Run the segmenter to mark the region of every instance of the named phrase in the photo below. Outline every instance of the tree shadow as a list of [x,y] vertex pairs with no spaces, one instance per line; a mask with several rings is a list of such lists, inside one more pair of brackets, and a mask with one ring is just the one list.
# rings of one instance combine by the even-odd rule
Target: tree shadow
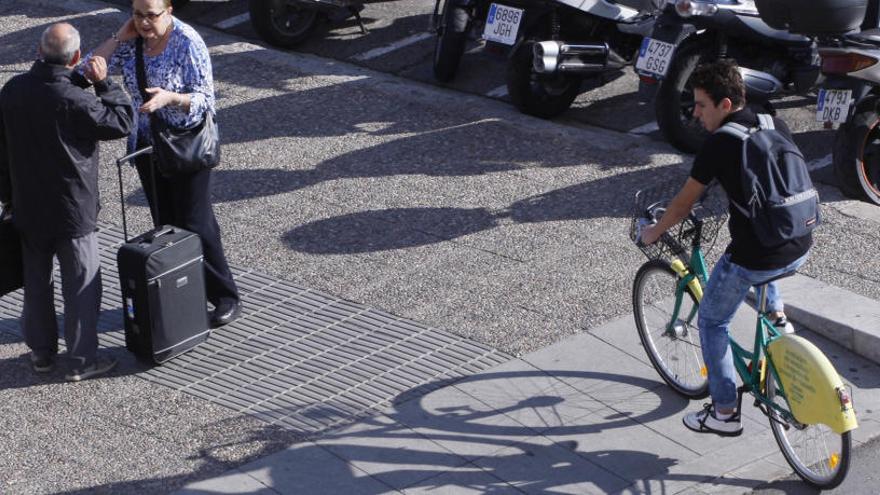
[[[332,122],[312,123],[310,130],[300,126],[298,122],[313,122],[310,116],[301,117],[276,125],[233,126],[224,132],[225,141],[245,143],[285,135],[304,137],[322,136],[332,132],[367,139],[371,136],[404,135],[377,145],[362,147],[321,162],[314,169],[296,169],[296,164],[282,164],[279,168],[262,169],[246,167],[233,170],[220,167],[213,172],[213,198],[215,202],[226,202],[288,193],[338,179],[391,177],[405,175],[436,177],[461,177],[500,173],[537,167],[558,168],[582,166],[584,162],[583,150],[572,145],[551,156],[524,142],[522,134],[512,133],[506,124],[497,120],[486,120],[433,129],[425,122],[397,121],[370,131],[367,117],[360,121],[366,124]],[[582,205],[586,199],[575,196],[581,193],[612,202],[623,191],[633,190],[630,186],[651,184],[657,174],[665,177],[667,167],[622,174],[618,177],[603,179],[595,187],[587,185],[568,188],[555,195],[564,197],[557,201],[572,201]],[[640,165],[619,154],[610,153],[601,160],[602,168]],[[127,195],[128,204],[146,206],[146,201],[141,189]],[[254,109],[254,116],[245,120],[256,122],[256,117],[267,109]],[[529,201],[551,201],[547,198],[533,198]],[[615,190],[605,188],[622,187]]]
[[679,164],[624,173],[560,189],[520,200],[500,212],[482,208],[399,208],[358,212],[315,221],[290,230],[283,239],[290,248],[302,252],[320,254],[348,254],[401,249],[433,244],[492,229],[506,222],[527,223],[579,220],[609,217],[616,218],[629,218],[633,213],[631,199],[637,190],[650,184],[659,177],[669,181],[678,176],[684,182],[685,170]]
[[[22,29],[17,29],[0,36],[0,65],[10,65],[26,63],[34,61],[38,58],[38,45],[43,31],[55,22],[47,22],[42,24]],[[82,34],[82,48],[84,53],[92,48],[90,41],[98,39],[95,34],[99,30],[99,26],[109,22],[117,17],[117,13],[106,12],[95,14],[85,13],[77,14],[73,13],[65,21],[73,25]],[[28,18],[38,19],[56,17],[59,12],[55,9],[32,4],[26,12],[12,12],[17,15],[23,15]],[[103,33],[106,38],[106,32]]]

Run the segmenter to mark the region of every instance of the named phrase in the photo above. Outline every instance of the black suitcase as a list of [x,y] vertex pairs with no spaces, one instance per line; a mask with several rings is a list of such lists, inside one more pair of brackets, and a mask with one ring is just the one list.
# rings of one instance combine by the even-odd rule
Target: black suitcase
[[[117,257],[120,285],[122,291],[126,348],[138,356],[160,364],[192,348],[208,339],[209,334],[204,276],[204,264],[201,240],[197,234],[172,226],[160,226],[128,241],[123,199],[123,230],[126,241],[118,250]],[[123,196],[121,171],[122,165],[136,156],[148,152],[147,148],[118,160],[120,192]]]
[[23,287],[23,269],[20,237],[12,222],[11,216],[7,215],[5,211],[0,214],[0,295],[4,295],[14,291]]

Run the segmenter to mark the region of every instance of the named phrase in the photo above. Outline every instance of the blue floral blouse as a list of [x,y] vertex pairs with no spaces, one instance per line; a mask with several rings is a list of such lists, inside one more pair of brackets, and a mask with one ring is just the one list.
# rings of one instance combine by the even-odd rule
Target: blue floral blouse
[[[173,29],[166,47],[162,53],[153,57],[144,54],[144,64],[147,81],[146,87],[159,87],[172,92],[189,95],[191,100],[189,113],[178,107],[170,105],[162,108],[156,112],[161,119],[172,126],[182,128],[197,124],[203,119],[206,111],[215,112],[215,101],[211,63],[208,50],[201,36],[189,25],[173,17]],[[137,80],[135,59],[136,55],[135,40],[120,43],[108,63],[108,73],[117,74],[122,73],[124,86],[131,97],[136,111],[143,103]],[[138,113],[138,124],[129,139],[129,150],[133,151],[138,143],[151,144],[150,123],[149,114]]]

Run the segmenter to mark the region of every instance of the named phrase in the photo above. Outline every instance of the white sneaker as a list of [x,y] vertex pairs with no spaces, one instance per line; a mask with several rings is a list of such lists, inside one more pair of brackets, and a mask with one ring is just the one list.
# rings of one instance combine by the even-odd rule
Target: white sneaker
[[702,433],[712,433],[724,436],[738,436],[742,434],[743,430],[739,413],[734,413],[730,418],[721,420],[716,417],[713,404],[705,404],[703,410],[689,413],[683,417],[683,422],[686,427],[694,431]]
[[780,333],[790,335],[795,333],[794,327],[791,322],[789,322],[785,316],[781,316],[775,320],[773,324]]

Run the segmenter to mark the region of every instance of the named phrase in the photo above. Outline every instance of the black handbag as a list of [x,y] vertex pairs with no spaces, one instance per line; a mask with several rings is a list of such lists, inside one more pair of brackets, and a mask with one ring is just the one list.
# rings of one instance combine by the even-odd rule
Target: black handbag
[[[207,110],[201,123],[187,128],[176,128],[166,123],[154,113],[150,117],[153,152],[156,156],[157,167],[162,176],[169,177],[190,174],[218,166],[220,159],[220,148],[219,131],[212,112]],[[143,38],[138,38],[136,44],[136,71],[139,89],[144,102],[150,97],[146,92],[146,75],[143,57]]]
[[4,212],[0,221],[0,295],[4,295],[23,287],[23,272],[22,251],[20,237],[17,230],[13,225],[11,217]]

